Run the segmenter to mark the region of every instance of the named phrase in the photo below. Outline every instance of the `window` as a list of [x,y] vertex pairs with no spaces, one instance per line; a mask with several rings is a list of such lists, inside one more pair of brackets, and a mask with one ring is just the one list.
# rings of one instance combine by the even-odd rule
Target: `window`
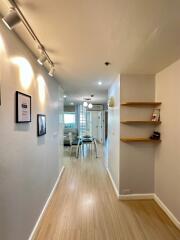
[[87,107],[86,109],[83,105],[80,105],[80,115],[79,130],[81,136],[88,135],[92,135],[91,122],[91,112],[87,111]]
[[64,113],[64,124],[65,128],[76,128],[76,121],[75,118],[76,120],[75,113],[76,112],[69,112],[67,113],[68,112]]

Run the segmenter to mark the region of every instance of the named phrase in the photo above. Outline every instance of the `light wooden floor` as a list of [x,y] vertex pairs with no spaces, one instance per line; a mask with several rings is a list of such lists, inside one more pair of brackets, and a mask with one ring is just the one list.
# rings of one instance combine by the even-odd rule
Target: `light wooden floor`
[[65,165],[65,170],[51,202],[44,216],[36,235],[36,240],[180,240],[180,233],[153,200],[129,201],[121,201],[117,200],[108,176],[103,165],[102,157],[97,159],[87,155],[84,159],[66,158]]

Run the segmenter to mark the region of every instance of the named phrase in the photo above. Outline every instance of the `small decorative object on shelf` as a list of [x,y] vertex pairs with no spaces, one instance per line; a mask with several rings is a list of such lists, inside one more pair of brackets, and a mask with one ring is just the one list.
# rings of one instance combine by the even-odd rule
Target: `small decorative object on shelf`
[[152,137],[151,135],[150,139],[155,140],[160,140],[160,133],[156,131],[154,131]]
[[154,109],[152,116],[152,121],[160,121],[160,109]]

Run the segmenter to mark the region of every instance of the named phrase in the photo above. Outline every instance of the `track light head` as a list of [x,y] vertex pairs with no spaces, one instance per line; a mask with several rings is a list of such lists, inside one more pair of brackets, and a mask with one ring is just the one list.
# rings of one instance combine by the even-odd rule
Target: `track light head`
[[12,7],[9,12],[6,16],[2,18],[3,23],[6,25],[9,30],[12,30],[17,24],[21,22],[21,19],[17,13]]
[[49,74],[49,76],[53,77],[54,75],[55,70],[54,66],[51,66],[51,68],[48,74]]
[[47,59],[44,53],[41,53],[41,55],[38,59],[37,62],[41,65],[43,65]]

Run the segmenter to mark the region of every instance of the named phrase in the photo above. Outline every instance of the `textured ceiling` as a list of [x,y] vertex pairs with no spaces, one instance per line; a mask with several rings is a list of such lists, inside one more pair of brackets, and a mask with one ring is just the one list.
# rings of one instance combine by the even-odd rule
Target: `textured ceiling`
[[[56,75],[65,90],[66,95],[71,96],[71,100],[81,100],[83,96],[87,96],[94,92],[96,102],[101,102],[105,100],[108,87],[118,73],[149,74],[153,74],[158,72],[171,63],[180,58],[180,0],[174,0],[83,0],[37,0],[19,0],[18,4],[35,32],[46,48],[51,58],[56,64]],[[23,26],[17,26],[16,31],[37,56],[38,53],[35,46],[30,37],[26,34]],[[8,0],[1,0],[0,5],[0,10],[3,15],[7,11]],[[105,61],[109,61],[113,64],[107,68],[104,64]],[[97,81],[102,81],[104,85],[98,86]]]

